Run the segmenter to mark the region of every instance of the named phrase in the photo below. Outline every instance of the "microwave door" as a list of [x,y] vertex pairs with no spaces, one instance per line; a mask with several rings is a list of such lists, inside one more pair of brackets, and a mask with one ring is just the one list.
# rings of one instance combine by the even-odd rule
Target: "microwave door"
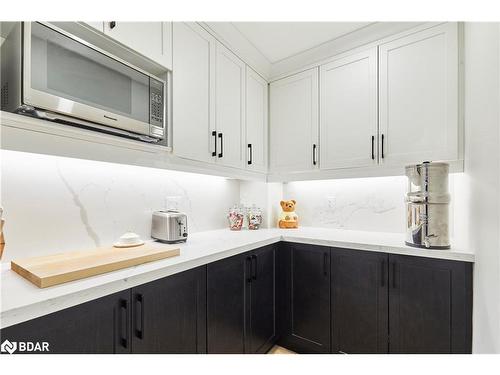
[[149,76],[62,32],[37,22],[26,22],[24,32],[24,76],[23,97],[24,103],[37,108],[140,134],[151,135],[150,116],[150,80]]

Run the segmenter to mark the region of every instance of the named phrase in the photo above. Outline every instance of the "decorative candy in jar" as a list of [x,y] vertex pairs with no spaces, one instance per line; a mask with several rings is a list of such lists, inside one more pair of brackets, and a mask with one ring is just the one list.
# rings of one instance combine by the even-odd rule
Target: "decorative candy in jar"
[[229,209],[228,215],[228,219],[230,230],[241,230],[243,225],[244,218],[244,214],[243,209],[235,205],[235,206]]
[[248,209],[247,213],[248,225],[248,229],[251,230],[255,230],[259,229],[262,223],[263,219],[262,210],[254,205]]

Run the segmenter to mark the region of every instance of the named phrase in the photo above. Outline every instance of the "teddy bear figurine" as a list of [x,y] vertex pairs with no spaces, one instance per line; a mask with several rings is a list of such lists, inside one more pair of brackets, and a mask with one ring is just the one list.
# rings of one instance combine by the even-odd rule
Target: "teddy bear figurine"
[[298,217],[295,212],[296,200],[291,200],[283,201],[283,199],[280,203],[282,210],[278,224],[279,228],[285,229],[286,228],[298,228]]

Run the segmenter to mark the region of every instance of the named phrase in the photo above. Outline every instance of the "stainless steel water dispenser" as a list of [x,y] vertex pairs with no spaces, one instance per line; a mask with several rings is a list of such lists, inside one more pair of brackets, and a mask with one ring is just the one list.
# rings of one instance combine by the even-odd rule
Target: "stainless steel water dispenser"
[[411,165],[406,167],[406,175],[408,178],[408,191],[406,195],[407,221],[406,244],[415,247],[431,249],[450,249],[449,234],[449,209],[450,195],[448,191],[448,182],[449,164],[438,162],[424,162],[421,164]]

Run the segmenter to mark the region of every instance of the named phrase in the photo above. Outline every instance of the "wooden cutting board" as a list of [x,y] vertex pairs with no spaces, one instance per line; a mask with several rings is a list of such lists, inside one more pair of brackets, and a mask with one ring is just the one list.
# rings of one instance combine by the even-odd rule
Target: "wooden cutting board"
[[70,252],[11,261],[11,269],[40,288],[43,288],[109,272],[141,264],[180,255],[180,251],[179,247],[163,245],[146,244],[141,246],[125,248],[118,248],[112,247],[86,251]]

